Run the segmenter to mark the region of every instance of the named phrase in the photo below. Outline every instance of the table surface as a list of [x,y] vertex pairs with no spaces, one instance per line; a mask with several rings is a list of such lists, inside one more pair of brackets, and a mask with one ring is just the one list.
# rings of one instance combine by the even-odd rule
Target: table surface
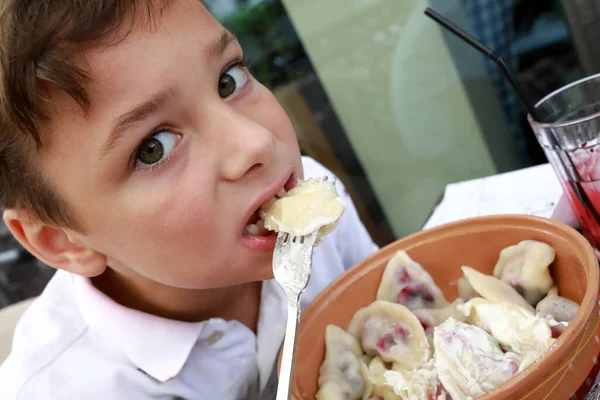
[[523,214],[550,217],[562,193],[562,190],[552,168],[548,163],[538,166],[487,177],[446,185],[442,200],[437,206],[423,227],[425,229],[461,219],[480,216],[499,214]]

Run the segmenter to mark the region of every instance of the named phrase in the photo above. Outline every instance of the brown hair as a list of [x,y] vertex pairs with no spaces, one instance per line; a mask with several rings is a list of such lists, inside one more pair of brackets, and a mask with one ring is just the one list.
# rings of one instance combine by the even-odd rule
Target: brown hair
[[[82,229],[67,205],[50,186],[36,166],[37,154],[42,148],[43,139],[40,135],[40,126],[49,126],[52,104],[44,93],[49,87],[64,91],[74,99],[85,113],[90,109],[90,100],[85,88],[90,79],[80,54],[87,46],[115,44],[126,35],[133,26],[134,15],[140,11],[144,12],[150,24],[169,4],[170,0],[0,0],[0,202],[4,207],[27,210],[44,223],[76,229]],[[131,28],[122,30],[123,23],[131,23]]]

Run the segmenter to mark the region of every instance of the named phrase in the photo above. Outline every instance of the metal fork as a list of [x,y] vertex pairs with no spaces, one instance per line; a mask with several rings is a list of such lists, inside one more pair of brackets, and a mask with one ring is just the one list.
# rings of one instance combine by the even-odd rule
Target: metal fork
[[287,233],[280,232],[278,235],[272,265],[275,279],[285,293],[288,303],[288,311],[286,329],[276,400],[289,400],[291,393],[291,381],[293,374],[296,345],[296,338],[300,315],[300,298],[307,286],[311,275],[312,255],[317,233],[294,237]]
[[599,384],[597,381],[591,388],[589,393],[585,395],[584,400],[596,400],[600,399],[600,389]]

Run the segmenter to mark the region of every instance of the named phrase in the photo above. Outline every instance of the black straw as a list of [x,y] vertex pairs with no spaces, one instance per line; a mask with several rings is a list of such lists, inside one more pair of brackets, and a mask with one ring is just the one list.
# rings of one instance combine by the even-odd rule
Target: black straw
[[[496,52],[488,48],[467,33],[429,7],[425,11],[426,15],[453,33],[458,37],[474,48],[488,57],[497,64],[510,84],[517,94],[529,113],[535,121],[543,123],[544,122],[553,122],[545,120],[525,95],[513,78],[511,73],[501,56]],[[552,132],[549,136],[550,142],[557,152],[558,159],[567,174],[574,174],[568,179],[571,188],[588,214],[592,216],[597,224],[600,225],[600,215],[595,208],[587,194],[581,185],[581,177],[578,170],[567,152],[562,151],[557,139]],[[565,163],[563,156],[565,157],[569,168]]]
[[463,30],[429,7],[425,11],[426,15],[434,20],[445,28],[450,31],[477,50],[485,55],[498,65],[506,78],[517,94],[530,115],[538,122],[545,122],[540,114],[529,100],[520,87],[516,82],[501,55],[485,46]]

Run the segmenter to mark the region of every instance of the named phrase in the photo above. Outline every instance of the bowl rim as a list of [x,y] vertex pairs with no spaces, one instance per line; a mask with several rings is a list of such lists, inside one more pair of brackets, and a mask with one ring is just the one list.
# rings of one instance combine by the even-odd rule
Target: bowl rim
[[[576,230],[568,225],[552,219],[536,216],[516,214],[501,214],[497,215],[475,217],[459,220],[416,232],[412,234],[394,241],[368,256],[345,271],[337,277],[318,294],[302,313],[305,317],[301,319],[298,334],[298,338],[302,336],[303,329],[311,320],[317,316],[322,308],[327,306],[324,300],[328,297],[335,297],[340,285],[346,286],[358,280],[375,269],[377,264],[372,264],[370,268],[362,268],[359,273],[354,272],[360,267],[370,263],[374,257],[388,259],[397,251],[400,244],[409,251],[411,246],[416,242],[422,243],[422,237],[437,232],[443,236],[451,234],[459,227],[465,232],[473,231],[482,225],[496,224],[500,229],[505,224],[507,228],[522,226],[523,220],[531,223],[527,226],[541,229],[545,226],[552,226],[576,243],[580,249],[584,250],[584,259],[580,260],[588,277],[584,297],[581,302],[578,312],[565,331],[541,358],[544,363],[551,363],[558,366],[563,359],[568,347],[561,344],[575,341],[578,336],[583,335],[586,323],[590,318],[596,307],[600,282],[600,274],[598,260],[590,243]],[[520,383],[527,379],[529,375],[539,368],[539,362],[534,362],[507,382],[496,389],[479,398],[483,400],[491,399],[500,393],[507,394],[517,390]],[[294,376],[292,384],[292,395],[298,399],[302,398]],[[280,352],[278,364],[278,371],[280,366],[281,356]],[[436,235],[436,241],[440,239],[440,235]],[[596,268],[587,268],[594,264]],[[591,336],[595,335],[595,328]]]

